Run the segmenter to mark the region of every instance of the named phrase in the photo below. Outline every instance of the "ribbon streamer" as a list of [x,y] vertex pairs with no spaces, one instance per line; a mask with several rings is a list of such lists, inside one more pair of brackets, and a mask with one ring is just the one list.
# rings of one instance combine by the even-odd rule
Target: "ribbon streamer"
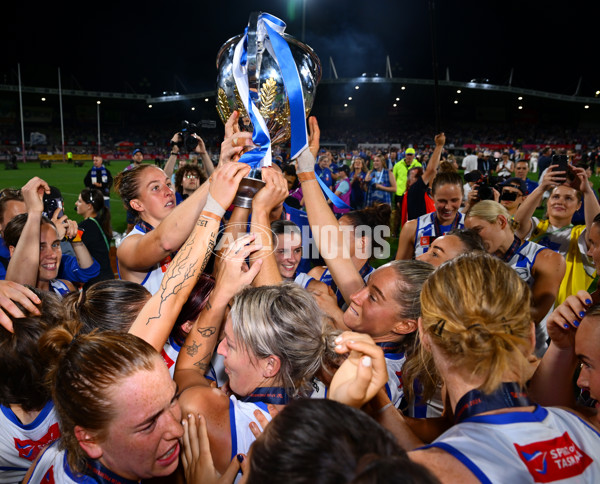
[[[287,93],[290,110],[291,152],[292,158],[296,157],[308,144],[308,137],[306,129],[303,92],[300,77],[288,43],[282,36],[287,25],[281,20],[267,13],[263,13],[258,16],[257,29],[257,41],[262,43],[275,60],[280,68],[284,86]],[[239,161],[249,163],[254,169],[258,166],[268,166],[272,165],[271,144],[270,137],[266,123],[254,101],[257,100],[257,94],[249,89],[247,62],[247,47],[248,37],[246,28],[244,35],[235,47],[233,61],[233,75],[241,99],[253,125],[253,141],[257,148],[243,154]]]

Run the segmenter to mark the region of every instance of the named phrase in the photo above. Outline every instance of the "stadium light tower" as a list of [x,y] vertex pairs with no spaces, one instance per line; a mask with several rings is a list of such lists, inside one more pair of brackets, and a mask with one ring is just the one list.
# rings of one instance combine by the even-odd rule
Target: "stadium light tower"
[[100,106],[101,102],[99,99],[97,102],[97,119],[98,137],[98,141],[97,145],[98,147],[98,155],[101,155],[101,141],[100,120]]

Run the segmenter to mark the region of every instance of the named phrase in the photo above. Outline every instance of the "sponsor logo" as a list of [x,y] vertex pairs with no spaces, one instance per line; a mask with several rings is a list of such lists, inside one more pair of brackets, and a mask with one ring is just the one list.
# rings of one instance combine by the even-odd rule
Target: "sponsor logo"
[[37,441],[31,440],[22,440],[14,437],[15,449],[19,452],[19,457],[32,461],[36,458],[43,447],[56,440],[60,437],[60,432],[58,423],[54,423],[48,430],[46,434]]
[[593,461],[590,457],[581,450],[571,439],[566,431],[562,436],[550,440],[538,442],[522,446],[517,444],[514,444],[519,456],[533,478],[535,482],[546,483],[575,477],[581,475],[585,470]]

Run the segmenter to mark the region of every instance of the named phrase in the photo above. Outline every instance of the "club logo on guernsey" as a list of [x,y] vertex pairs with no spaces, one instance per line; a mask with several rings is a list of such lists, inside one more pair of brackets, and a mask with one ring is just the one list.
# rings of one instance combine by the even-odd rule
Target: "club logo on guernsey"
[[590,457],[581,450],[571,439],[566,431],[562,436],[549,440],[530,444],[522,446],[514,444],[519,456],[536,482],[544,483],[567,479],[583,474],[585,470],[593,461]]
[[53,466],[51,466],[44,476],[40,482],[40,484],[55,484],[55,482],[53,472]]
[[19,453],[19,457],[32,461],[36,458],[43,447],[59,438],[60,434],[58,423],[55,423],[49,428],[47,433],[43,437],[36,441],[32,440],[22,440],[14,437],[15,448]]

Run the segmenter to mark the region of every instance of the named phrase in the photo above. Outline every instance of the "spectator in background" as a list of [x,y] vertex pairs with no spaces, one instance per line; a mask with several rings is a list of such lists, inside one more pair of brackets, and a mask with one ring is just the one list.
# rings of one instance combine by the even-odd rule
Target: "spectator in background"
[[364,188],[364,182],[367,172],[367,171],[363,157],[355,156],[350,167],[350,174],[349,176],[352,190],[351,195],[351,201],[350,205],[353,210],[359,210],[365,207],[366,192]]
[[515,170],[515,177],[525,181],[527,188],[527,192],[530,193],[538,187],[538,183],[528,178],[529,166],[528,162],[524,160],[516,161]]
[[467,148],[466,151],[467,155],[463,158],[462,163],[462,168],[464,168],[464,175],[472,171],[477,170],[478,166],[478,162],[477,157],[473,152],[472,148]]
[[511,216],[514,216],[518,208],[528,194],[529,193],[525,182],[519,178],[512,177],[500,184],[499,188],[501,191],[499,201],[507,210]]
[[514,164],[512,160],[508,157],[510,156],[508,151],[504,151],[501,155],[501,158],[497,165],[495,170],[499,178],[507,179],[511,177],[514,170]]
[[176,199],[177,204],[181,203],[184,200],[196,190],[198,189],[200,185],[206,181],[206,177],[197,165],[188,164],[183,166],[177,170],[175,177]]
[[327,187],[331,189],[333,185],[333,178],[332,173],[329,167],[331,163],[331,157],[329,152],[325,152],[320,155],[316,164],[315,165],[315,174],[324,182]]
[[407,187],[407,183],[408,171],[414,168],[423,166],[416,158],[416,153],[414,148],[407,148],[405,151],[405,157],[403,158],[395,164],[392,170],[393,176],[396,184],[395,197],[395,215],[393,219],[392,233],[393,237],[398,235],[400,224],[403,200]]
[[365,178],[365,182],[368,187],[366,204],[367,208],[375,203],[383,203],[391,206],[392,194],[396,192],[396,180],[391,170],[385,169],[385,160],[383,155],[375,155],[373,159],[373,169],[368,172]]
[[489,176],[495,169],[495,165],[491,157],[491,153],[489,150],[485,150],[483,153],[481,158],[478,158],[478,170],[485,176]]
[[75,203],[77,213],[85,218],[77,225],[82,232],[81,239],[94,259],[100,264],[100,271],[99,275],[91,279],[85,284],[84,289],[88,287],[92,284],[99,281],[114,279],[115,277],[110,260],[110,241],[112,237],[112,232],[110,218],[110,212],[105,206],[103,202],[103,196],[101,190],[85,188],[79,195],[78,199]]
[[100,190],[104,198],[104,203],[107,208],[110,208],[110,189],[113,183],[113,178],[110,172],[103,164],[103,159],[101,155],[93,155],[93,167],[86,173],[84,180],[84,185],[89,189],[94,188]]
[[[333,191],[339,198],[349,206],[350,206],[350,201],[352,188],[351,188],[349,176],[350,172],[350,168],[346,165],[343,166],[339,167],[335,175],[334,174],[336,182]],[[351,208],[339,208],[334,205],[330,199],[329,202],[332,206],[332,210],[338,219],[344,214],[349,212]]]

